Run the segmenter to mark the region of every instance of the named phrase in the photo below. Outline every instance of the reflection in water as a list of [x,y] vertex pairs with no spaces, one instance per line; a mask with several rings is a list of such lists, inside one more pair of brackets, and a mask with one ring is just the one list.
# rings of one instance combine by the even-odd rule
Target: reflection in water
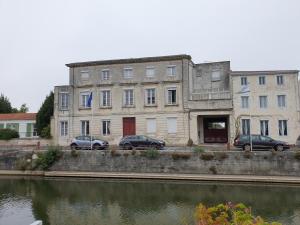
[[14,225],[29,224],[35,219],[42,219],[45,225],[128,225],[143,224],[178,225],[186,222],[192,225],[195,206],[201,202],[209,205],[213,205],[224,202],[242,202],[252,207],[254,214],[258,214],[272,221],[276,220],[288,225],[300,224],[300,186],[283,186],[217,183],[196,183],[149,181],[132,181],[93,179],[36,179],[9,177],[11,178],[0,178],[0,224],[9,224]]

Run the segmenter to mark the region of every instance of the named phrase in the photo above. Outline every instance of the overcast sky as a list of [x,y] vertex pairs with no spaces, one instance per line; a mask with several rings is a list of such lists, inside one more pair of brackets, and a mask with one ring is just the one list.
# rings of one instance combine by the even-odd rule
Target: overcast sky
[[231,60],[232,70],[300,69],[300,0],[142,0],[110,0],[106,1],[78,0],[0,0],[0,92],[7,96],[14,107],[18,107],[23,103],[28,104],[31,113],[37,111],[48,93],[52,90],[54,86],[68,84],[68,71],[65,64],[70,62],[123,58],[153,56],[175,54],[190,54],[195,63],[224,60]]

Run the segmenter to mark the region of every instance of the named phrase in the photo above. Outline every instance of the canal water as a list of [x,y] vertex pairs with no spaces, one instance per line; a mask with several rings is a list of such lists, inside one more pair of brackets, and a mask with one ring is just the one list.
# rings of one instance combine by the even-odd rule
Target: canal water
[[193,216],[195,207],[200,203],[211,205],[228,202],[237,203],[241,202],[252,207],[253,214],[260,215],[270,221],[278,221],[285,225],[300,225],[300,186],[284,185],[221,183],[157,181],[133,180],[83,179],[63,179],[8,177],[0,177],[0,225],[28,225],[35,220],[42,220],[44,225],[180,225],[193,224]]

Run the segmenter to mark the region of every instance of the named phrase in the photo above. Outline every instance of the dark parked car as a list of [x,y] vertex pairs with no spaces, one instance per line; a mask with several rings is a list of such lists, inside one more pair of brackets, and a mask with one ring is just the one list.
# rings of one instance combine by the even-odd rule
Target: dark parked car
[[99,149],[104,149],[109,147],[109,143],[106,141],[101,140],[94,137],[92,137],[92,140],[90,136],[89,136],[78,136],[73,139],[70,145],[71,149],[91,149],[91,145],[92,147],[92,149],[101,150]]
[[[251,135],[252,139],[252,145],[253,149],[274,149],[277,151],[281,151],[290,148],[288,144],[286,142],[275,140],[267,136],[257,135]],[[250,135],[239,135],[234,141],[234,146],[241,148],[242,148],[245,150],[250,150]]]
[[123,149],[127,149],[140,148],[149,148],[147,147],[158,149],[163,149],[165,145],[165,142],[163,141],[152,138],[142,135],[133,135],[131,136],[127,136],[122,139],[119,144],[119,147]]

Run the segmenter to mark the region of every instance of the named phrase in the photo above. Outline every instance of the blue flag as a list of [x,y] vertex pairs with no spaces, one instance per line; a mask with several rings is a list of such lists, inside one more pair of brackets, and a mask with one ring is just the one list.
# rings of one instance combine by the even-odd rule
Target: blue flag
[[90,107],[91,107],[92,101],[92,93],[91,91],[89,98],[88,99],[87,106]]

